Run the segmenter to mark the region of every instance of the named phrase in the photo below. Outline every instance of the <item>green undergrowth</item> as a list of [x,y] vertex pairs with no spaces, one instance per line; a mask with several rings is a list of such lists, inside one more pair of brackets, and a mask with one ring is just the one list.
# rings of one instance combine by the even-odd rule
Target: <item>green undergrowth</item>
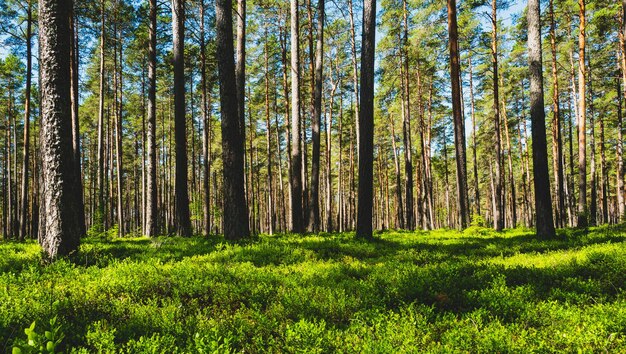
[[292,352],[304,353],[499,352],[626,352],[626,226],[606,226],[585,230],[561,230],[556,240],[538,240],[530,230],[518,229],[497,233],[477,225],[465,231],[383,232],[371,243],[356,241],[353,234],[284,235],[264,236],[244,244],[228,244],[219,239],[164,237],[157,238],[85,239],[77,255],[47,266],[42,265],[39,247],[34,243],[0,243],[0,352],[11,352],[12,348],[28,346],[24,328],[40,333],[48,332],[52,318],[62,340],[56,350],[85,353],[165,353]]

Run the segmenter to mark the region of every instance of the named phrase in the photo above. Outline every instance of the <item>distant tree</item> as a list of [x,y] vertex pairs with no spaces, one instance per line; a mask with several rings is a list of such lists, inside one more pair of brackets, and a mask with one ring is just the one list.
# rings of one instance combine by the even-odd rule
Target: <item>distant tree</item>
[[70,75],[70,16],[73,6],[72,0],[39,0],[39,48],[41,80],[41,104],[42,111],[41,134],[42,174],[43,190],[40,203],[42,209],[40,223],[39,241],[47,258],[54,260],[60,256],[67,255],[77,250],[81,233],[81,204],[74,190],[79,178],[75,166],[73,151],[71,109],[71,82],[67,79]]
[[586,26],[585,9],[585,0],[578,0],[579,8],[579,34],[578,39],[579,51],[578,88],[579,92],[578,125],[578,159],[578,186],[579,190],[578,207],[578,218],[577,227],[588,227],[587,202],[587,181],[586,137],[587,133],[586,128],[586,80],[585,57],[585,46],[586,42],[585,35]]

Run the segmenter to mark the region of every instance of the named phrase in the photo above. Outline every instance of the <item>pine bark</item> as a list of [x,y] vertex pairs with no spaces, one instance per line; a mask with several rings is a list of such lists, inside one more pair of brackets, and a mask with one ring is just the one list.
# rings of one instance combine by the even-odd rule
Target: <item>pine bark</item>
[[500,119],[499,90],[498,75],[497,20],[497,0],[492,0],[492,14],[491,18],[492,24],[492,38],[491,51],[492,57],[491,59],[493,71],[493,81],[494,97],[493,101],[494,113],[495,151],[495,174],[496,174],[494,190],[495,205],[494,212],[494,227],[496,231],[501,231],[504,227],[504,220],[505,216],[502,190],[504,177],[502,165],[502,157]]
[[457,20],[456,9],[456,0],[447,0],[450,61],[450,70],[452,90],[453,115],[454,121],[455,143],[457,173],[457,191],[460,225],[462,229],[466,228],[469,223],[469,218],[467,192],[467,177],[464,123],[461,110],[460,73]]
[[244,185],[244,143],[239,119],[235,68],[234,57],[232,19],[232,0],[216,0],[216,17],[217,35],[216,39],[218,67],[219,74],[222,140],[223,175],[224,179],[223,196],[224,200],[223,213],[224,236],[228,240],[238,240],[249,236],[248,210],[246,204]]
[[159,226],[157,184],[156,118],[156,51],[157,37],[156,33],[157,19],[157,0],[150,0],[149,21],[149,29],[148,68],[148,97],[147,138],[147,165],[145,229],[144,234],[149,237],[157,236],[159,232]]
[[184,0],[173,0],[172,7],[173,54],[174,72],[174,102],[175,158],[175,230],[178,235],[183,236],[191,236],[192,232],[190,218],[188,187],[187,131],[186,124],[185,83],[184,63],[185,11]]
[[587,171],[586,144],[586,100],[585,96],[586,92],[586,88],[585,49],[586,42],[585,37],[586,26],[585,11],[585,0],[578,0],[579,8],[579,13],[580,23],[578,40],[579,48],[578,91],[579,89],[578,130],[578,147],[579,151],[578,158],[578,187],[579,191],[578,200],[578,216],[577,227],[588,227],[587,197],[587,179],[586,175]]
[[359,137],[359,172],[358,195],[358,207],[356,237],[364,239],[372,239],[373,179],[373,146],[374,124],[374,66],[375,44],[376,12],[376,0],[364,0],[361,65],[361,95],[360,99],[361,107],[359,115],[359,127],[361,131]]
[[540,9],[539,0],[528,0],[528,45],[530,76],[530,100],[532,132],[533,168],[535,199],[536,225],[537,234],[538,238],[550,238],[556,236],[553,222],[552,203],[551,199],[548,167],[543,88]]
[[70,40],[71,32],[69,26],[70,11],[73,7],[72,0],[40,0],[38,9],[39,21],[41,88],[41,107],[42,111],[41,134],[41,147],[43,182],[43,191],[40,202],[43,210],[39,238],[46,257],[50,260],[72,253],[78,248],[81,231],[79,216],[81,204],[74,190],[79,178],[74,164],[71,116],[71,82],[67,79],[70,75]]
[[291,106],[291,169],[290,173],[291,185],[291,222],[292,232],[301,234],[304,230],[303,219],[303,201],[302,168],[301,133],[300,108],[300,91],[299,87],[300,77],[299,34],[299,27],[298,0],[291,0]]

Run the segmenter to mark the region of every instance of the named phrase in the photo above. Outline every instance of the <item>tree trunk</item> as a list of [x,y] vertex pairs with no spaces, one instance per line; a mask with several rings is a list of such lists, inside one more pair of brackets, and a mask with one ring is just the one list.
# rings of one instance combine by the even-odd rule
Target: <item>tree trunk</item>
[[[353,3],[353,0],[348,0],[347,6],[349,15],[350,27],[350,43],[351,49],[352,71],[353,90],[355,105],[354,109],[355,117],[359,117],[360,106],[359,101],[359,97],[358,64],[357,60],[356,37]],[[356,130],[357,154],[361,150],[359,149],[360,139],[359,135],[360,133],[359,123],[360,123],[358,119],[356,119]],[[358,161],[358,155],[357,158]]]
[[216,40],[220,87],[222,142],[222,148],[224,188],[224,212],[223,217],[224,235],[227,240],[236,240],[249,237],[248,213],[243,185],[244,181],[244,142],[238,113],[237,88],[235,82],[235,71],[232,22],[232,0],[216,0],[216,15],[217,35]]
[[145,227],[144,234],[149,237],[153,237],[159,234],[159,220],[157,204],[158,200],[157,189],[156,122],[156,54],[157,35],[156,33],[157,27],[157,0],[150,0],[149,25],[148,71],[148,106],[147,129],[147,153],[148,157],[147,170],[146,203]]
[[41,126],[43,174],[43,193],[41,197],[41,205],[43,209],[39,238],[46,257],[51,260],[72,253],[78,248],[81,231],[79,216],[81,204],[74,190],[79,178],[74,163],[71,118],[71,82],[67,79],[70,75],[70,36],[69,19],[73,4],[71,0],[39,0],[40,68],[42,77],[41,96],[42,122]]
[[192,236],[190,217],[188,187],[187,135],[186,130],[185,82],[184,65],[185,9],[184,0],[173,0],[172,9],[173,52],[174,74],[174,98],[175,114],[174,121],[176,158],[175,191],[175,229],[177,234],[181,236]]
[[361,63],[361,109],[359,115],[359,127],[361,131],[359,137],[359,172],[358,195],[358,210],[356,236],[363,239],[372,239],[373,179],[373,148],[374,126],[374,67],[375,45],[376,13],[376,0],[365,0],[364,4]]
[[561,124],[559,94],[559,90],[557,64],[556,29],[554,14],[554,0],[550,0],[549,5],[550,29],[550,39],[552,59],[552,76],[553,86],[552,99],[553,109],[552,130],[553,150],[552,148],[553,158],[553,165],[555,180],[557,204],[556,205],[556,227],[564,227],[565,215],[564,182],[564,175]]
[[267,197],[268,229],[268,234],[273,235],[275,228],[275,217],[274,202],[275,202],[273,186],[272,163],[271,127],[269,93],[269,72],[268,35],[267,24],[265,30],[264,56],[265,70],[265,99],[266,131],[267,153],[267,183],[268,193]]
[[578,218],[577,227],[588,227],[587,194],[587,184],[586,175],[587,171],[586,160],[586,106],[585,89],[586,85],[585,54],[585,32],[586,28],[585,15],[585,0],[578,0],[580,21],[579,34],[579,67],[578,72],[579,80],[578,82],[579,86],[578,133],[578,147],[579,151],[578,174],[578,186],[579,190],[578,207]]
[[29,125],[30,121],[31,97],[32,58],[32,24],[33,20],[32,15],[32,1],[28,0],[27,8],[26,47],[27,64],[26,71],[25,102],[24,121],[23,161],[22,170],[21,200],[20,205],[21,209],[20,216],[20,226],[19,239],[23,241],[27,235],[28,211],[28,186],[29,178],[28,174],[30,151],[29,152],[30,140],[30,130]]
[[317,38],[315,64],[315,76],[314,101],[312,125],[312,151],[311,192],[309,211],[309,229],[314,232],[318,232],[320,228],[319,187],[320,143],[320,125],[322,110],[322,84],[323,78],[322,74],[323,56],[323,35],[325,15],[324,0],[318,0],[317,9],[318,13],[317,28]]
[[456,0],[447,0],[448,20],[449,45],[450,57],[450,70],[452,90],[452,98],[454,125],[457,174],[457,193],[460,222],[461,229],[467,228],[469,222],[469,217],[467,195],[467,181],[466,160],[465,139],[464,122],[461,110],[460,71],[456,7]]
[[299,37],[299,25],[298,0],[291,0],[291,87],[292,91],[291,102],[291,168],[290,175],[292,192],[291,195],[291,219],[292,233],[303,233],[303,208],[302,163],[301,140],[300,103],[300,95],[299,84],[300,78]]
[[528,45],[530,76],[530,101],[532,130],[533,170],[535,196],[536,226],[538,238],[549,238],[556,236],[553,222],[552,203],[550,193],[549,173],[548,168],[543,91],[542,57],[541,42],[541,25],[539,0],[528,0]]
[[473,165],[474,181],[476,212],[479,215],[481,215],[480,194],[479,185],[477,154],[476,131],[475,106],[475,103],[473,87],[473,70],[472,66],[471,55],[468,60],[469,62],[469,78],[470,92],[471,108],[472,130],[472,145]]
[[497,16],[497,0],[492,0],[492,43],[491,47],[493,75],[494,103],[495,160],[495,172],[496,174],[494,190],[495,205],[494,212],[494,227],[496,231],[501,231],[504,227],[504,220],[505,216],[502,189],[504,176],[502,166],[502,157],[500,119],[498,72],[498,51]]

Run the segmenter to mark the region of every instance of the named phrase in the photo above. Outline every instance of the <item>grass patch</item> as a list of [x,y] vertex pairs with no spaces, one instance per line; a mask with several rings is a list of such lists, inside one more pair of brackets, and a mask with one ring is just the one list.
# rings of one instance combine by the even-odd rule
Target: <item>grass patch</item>
[[288,235],[264,236],[245,244],[229,244],[220,239],[174,238],[85,239],[77,256],[47,266],[42,265],[39,247],[34,243],[0,243],[0,352],[7,352],[26,341],[24,330],[36,321],[35,331],[45,331],[52,318],[64,336],[58,348],[68,352],[253,352],[523,352],[626,352],[626,231],[624,226],[604,226],[585,231],[564,229],[556,240],[536,240],[531,230],[518,229],[497,233],[477,226],[465,231],[384,232],[372,243],[355,241],[352,234]]

